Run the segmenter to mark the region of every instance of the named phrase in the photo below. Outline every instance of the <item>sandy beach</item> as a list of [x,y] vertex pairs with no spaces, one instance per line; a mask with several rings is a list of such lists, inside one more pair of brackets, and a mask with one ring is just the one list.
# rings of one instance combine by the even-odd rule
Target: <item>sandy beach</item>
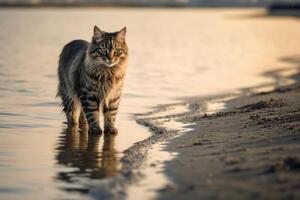
[[153,127],[159,127],[161,120],[165,122],[173,118],[184,123],[190,124],[191,131],[169,140],[166,150],[172,152],[177,152],[179,156],[166,163],[164,171],[172,182],[160,190],[159,199],[300,199],[300,159],[299,155],[300,149],[300,96],[299,75],[293,77],[297,82],[293,85],[286,87],[280,87],[268,92],[261,92],[244,95],[225,101],[226,108],[219,112],[208,114],[203,111],[204,100],[195,98],[188,100],[185,104],[193,105],[191,112],[167,116],[164,120],[160,117],[143,119],[144,123],[152,129],[157,134],[161,134]]
[[179,152],[179,156],[167,164],[166,172],[174,181],[175,185],[171,185],[161,190],[161,199],[298,199],[300,195],[299,191],[300,173],[300,160],[299,156],[300,148],[299,142],[300,138],[300,123],[299,119],[300,111],[300,87],[295,87],[263,94],[257,94],[239,98],[226,102],[229,107],[226,111],[210,115],[194,115],[183,117],[183,121],[194,122],[194,130],[180,137],[171,140],[168,150]]

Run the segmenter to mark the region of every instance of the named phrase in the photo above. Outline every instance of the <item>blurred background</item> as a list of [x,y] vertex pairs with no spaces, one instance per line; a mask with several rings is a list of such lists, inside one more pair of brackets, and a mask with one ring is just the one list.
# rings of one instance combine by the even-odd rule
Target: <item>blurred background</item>
[[299,0],[1,0],[0,3],[1,5],[12,6],[47,6],[45,5],[52,6],[157,6],[162,7],[160,6],[171,7],[200,7],[198,6],[205,7],[248,7],[267,6],[275,4],[289,4],[289,7],[294,6],[300,2]]

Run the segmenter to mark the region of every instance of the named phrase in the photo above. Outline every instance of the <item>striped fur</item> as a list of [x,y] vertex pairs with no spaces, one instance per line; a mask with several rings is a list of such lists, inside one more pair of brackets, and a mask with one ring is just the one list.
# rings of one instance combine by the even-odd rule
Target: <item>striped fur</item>
[[120,100],[121,92],[124,80],[128,54],[128,49],[125,40],[126,27],[118,32],[108,33],[101,30],[95,26],[91,43],[83,40],[75,40],[69,43],[64,47],[60,56],[58,71],[59,82],[57,95],[62,99],[62,106],[67,118],[68,124],[77,124],[79,120],[79,115],[81,121],[87,121],[89,129],[89,133],[102,134],[99,122],[99,112],[101,105],[104,116],[104,132],[111,133],[117,133],[115,126],[115,120]]

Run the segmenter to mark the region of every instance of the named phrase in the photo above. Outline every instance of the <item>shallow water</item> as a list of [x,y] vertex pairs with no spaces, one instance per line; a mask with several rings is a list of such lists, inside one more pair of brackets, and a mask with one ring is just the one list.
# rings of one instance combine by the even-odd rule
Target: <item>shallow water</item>
[[[146,138],[149,134],[145,128],[137,125],[132,117],[133,113],[147,112],[154,105],[176,102],[176,98],[187,96],[212,95],[258,86],[269,87],[293,82],[288,77],[296,73],[295,64],[282,59],[293,57],[300,54],[300,28],[298,19],[286,17],[253,17],[252,13],[263,12],[259,10],[247,10],[165,9],[58,9],[0,9],[0,134],[1,138],[0,149],[0,199],[44,199],[46,194],[48,199],[78,199],[89,198],[89,191],[97,181],[114,175],[119,167],[118,159],[122,156],[122,152],[135,142]],[[108,31],[115,31],[126,25],[128,29],[128,41],[130,49],[130,61],[122,101],[118,118],[119,135],[114,138],[88,137],[85,133],[66,129],[64,116],[60,113],[59,102],[55,97],[57,83],[56,72],[58,56],[63,45],[73,39],[83,38],[89,41],[94,23]]]

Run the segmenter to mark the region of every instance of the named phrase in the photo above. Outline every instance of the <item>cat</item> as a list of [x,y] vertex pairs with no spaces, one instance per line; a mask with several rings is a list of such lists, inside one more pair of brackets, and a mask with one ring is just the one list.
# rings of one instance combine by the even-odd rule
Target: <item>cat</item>
[[104,133],[116,134],[118,131],[115,125],[116,116],[120,100],[121,92],[123,86],[127,64],[128,56],[128,48],[125,39],[126,31],[126,27],[116,32],[106,32],[94,26],[93,34],[91,42],[83,40],[75,40],[65,45],[60,55],[58,69],[58,76],[59,82],[58,87],[57,96],[61,98],[63,110],[66,116],[69,126],[83,122],[88,124],[88,132],[91,134],[102,134],[102,129],[100,128],[99,117],[100,108],[102,108],[104,119]]

